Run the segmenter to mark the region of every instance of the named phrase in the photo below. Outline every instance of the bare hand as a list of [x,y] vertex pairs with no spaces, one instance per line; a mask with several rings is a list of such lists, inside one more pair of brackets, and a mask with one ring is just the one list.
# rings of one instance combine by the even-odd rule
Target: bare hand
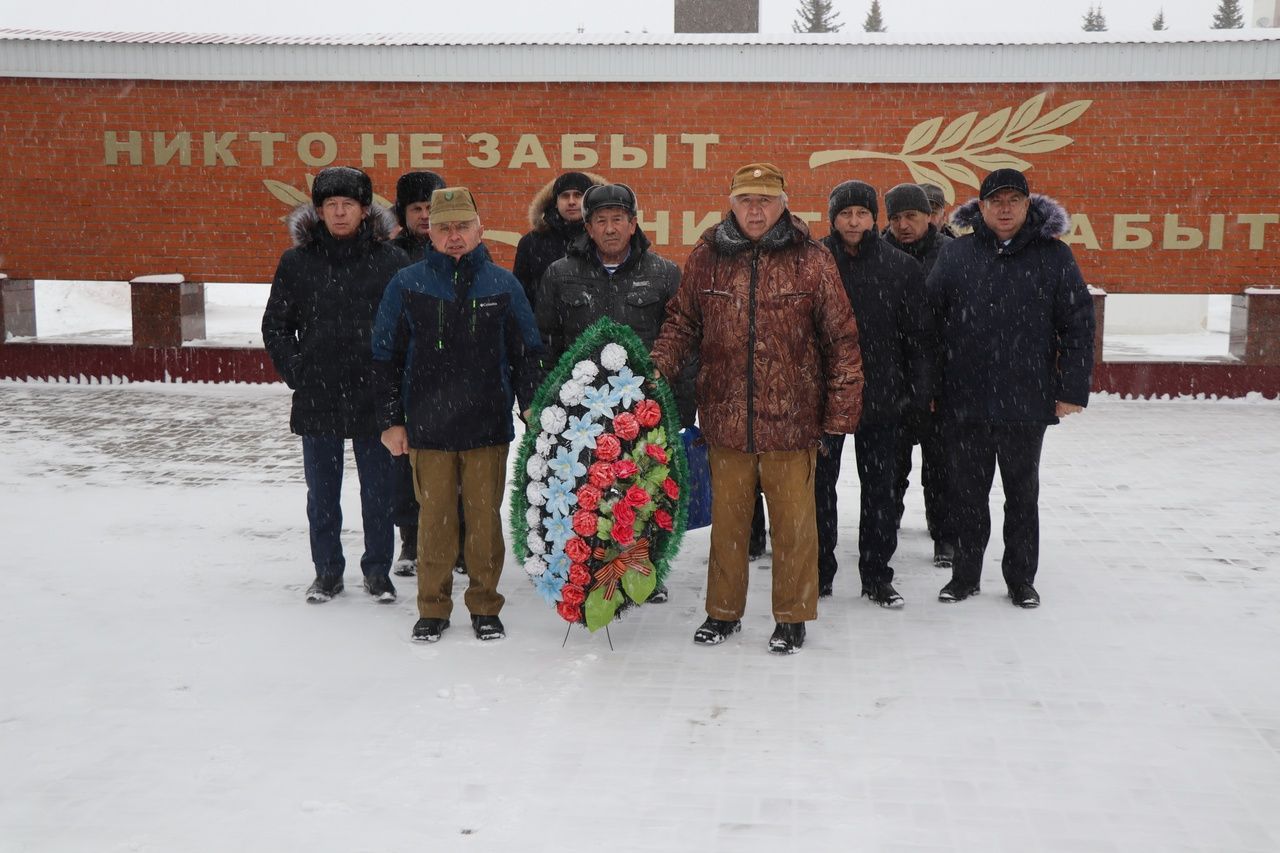
[[1072,414],[1083,412],[1082,406],[1060,401],[1056,401],[1055,413],[1058,418],[1062,418]]
[[381,433],[381,441],[393,456],[400,456],[406,454],[410,450],[407,438],[407,431],[404,425],[390,427]]

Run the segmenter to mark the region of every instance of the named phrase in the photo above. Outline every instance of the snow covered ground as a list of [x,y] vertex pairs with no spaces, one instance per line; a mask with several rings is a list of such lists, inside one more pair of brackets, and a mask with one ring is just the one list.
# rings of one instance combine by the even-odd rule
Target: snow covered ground
[[1268,851],[1280,850],[1280,488],[1280,403],[1263,401],[1123,401],[1104,397],[1048,434],[1043,464],[1041,610],[1018,611],[1002,595],[998,541],[989,552],[982,596],[953,606],[935,601],[945,576],[931,566],[919,490],[913,483],[896,566],[906,609],[886,612],[856,597],[856,485],[851,456],[842,479],[841,576],[799,656],[769,656],[768,560],[755,564],[745,630],[721,648],[694,647],[690,636],[702,616],[707,530],[691,533],[673,574],[669,604],[646,606],[600,635],[566,631],[509,559],[504,585],[508,639],[483,645],[470,636],[458,586],[455,627],[435,646],[412,644],[414,580],[398,578],[400,602],[378,606],[359,591],[358,508],[351,471],[347,500],[348,592],[323,607],[303,603],[309,577],[299,443],[287,433],[288,392],[278,386],[111,386],[0,382],[0,525],[8,590],[0,604],[0,851],[23,851],[791,851]]

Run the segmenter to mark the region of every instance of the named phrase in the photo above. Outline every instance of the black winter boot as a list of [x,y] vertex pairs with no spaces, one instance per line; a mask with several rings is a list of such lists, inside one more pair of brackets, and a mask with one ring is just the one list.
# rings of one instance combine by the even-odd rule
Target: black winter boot
[[400,554],[393,565],[393,571],[395,575],[405,577],[416,575],[417,543],[418,526],[406,526],[399,527],[401,542],[401,549]]

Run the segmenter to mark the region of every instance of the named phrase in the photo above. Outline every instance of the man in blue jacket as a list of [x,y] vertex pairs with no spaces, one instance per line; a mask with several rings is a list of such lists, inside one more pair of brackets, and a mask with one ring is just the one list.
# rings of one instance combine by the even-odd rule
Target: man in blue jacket
[[432,194],[429,233],[436,251],[398,273],[388,285],[374,325],[373,352],[379,423],[383,442],[394,456],[409,453],[421,510],[419,520],[419,618],[413,629],[414,640],[436,642],[451,623],[453,571],[458,554],[458,495],[460,486],[466,526],[463,548],[470,581],[465,600],[477,639],[490,640],[506,636],[499,614],[505,599],[497,590],[505,553],[500,514],[509,444],[514,438],[512,406],[516,396],[525,412],[542,377],[542,346],[537,326],[519,280],[492,262],[481,241],[483,230],[472,195],[465,187],[441,188]]
[[940,601],[955,603],[978,593],[984,553],[990,534],[989,494],[996,466],[1000,471],[1005,497],[1003,575],[1012,603],[1023,608],[1037,608],[1041,599],[1034,585],[1039,554],[1038,470],[1045,427],[1087,406],[1093,361],[1094,318],[1092,300],[1070,248],[1058,238],[1070,227],[1066,211],[1048,196],[1030,194],[1025,176],[1013,169],[997,169],[983,180],[978,198],[958,209],[952,221],[975,230],[945,246],[926,284],[942,340],[939,411],[943,420],[952,495],[950,525],[956,541],[952,580],[939,592]]

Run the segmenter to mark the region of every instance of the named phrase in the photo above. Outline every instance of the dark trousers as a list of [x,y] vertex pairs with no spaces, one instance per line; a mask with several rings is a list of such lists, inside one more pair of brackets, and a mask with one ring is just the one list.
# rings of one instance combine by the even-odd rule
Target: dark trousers
[[[894,486],[896,471],[896,456],[900,426],[861,427],[854,436],[855,457],[860,485],[859,530],[859,575],[863,583],[892,581],[893,571],[889,563],[897,547],[897,521]],[[839,516],[836,493],[845,435],[827,435],[822,440],[826,453],[819,453],[815,478],[819,544],[819,583],[823,586],[832,583],[838,567],[835,554]]]
[[897,515],[894,486],[897,469],[896,456],[902,428],[897,425],[860,427],[854,436],[855,454],[860,486],[859,573],[864,584],[875,581],[890,582],[895,574],[889,564],[897,548]]
[[995,469],[999,467],[1005,496],[1002,570],[1006,584],[1034,581],[1038,564],[1039,531],[1038,512],[1038,470],[1045,429],[1045,424],[1002,424],[977,422],[947,424],[945,432],[950,461],[950,522],[956,551],[952,579],[965,584],[976,585],[980,582],[983,559],[991,528],[989,500]]
[[[337,437],[303,436],[302,441],[311,553],[317,576],[341,576],[346,568],[341,542],[342,516],[340,497],[344,466],[345,440]],[[361,561],[362,572],[367,576],[388,574],[392,560],[394,543],[394,527],[392,517],[392,457],[377,436],[352,439],[360,487],[364,542],[364,551]]]
[[395,526],[403,528],[416,528],[418,524],[419,506],[415,495],[413,473],[409,455],[405,454],[398,457],[392,457],[393,473],[393,517]]
[[922,452],[921,483],[923,491],[928,532],[934,541],[950,542],[946,529],[947,499],[947,458],[940,419],[930,417],[927,423],[918,430],[904,427],[897,449],[897,467],[895,487],[896,512],[898,518],[902,518],[913,460],[912,456],[914,445],[920,444]]

